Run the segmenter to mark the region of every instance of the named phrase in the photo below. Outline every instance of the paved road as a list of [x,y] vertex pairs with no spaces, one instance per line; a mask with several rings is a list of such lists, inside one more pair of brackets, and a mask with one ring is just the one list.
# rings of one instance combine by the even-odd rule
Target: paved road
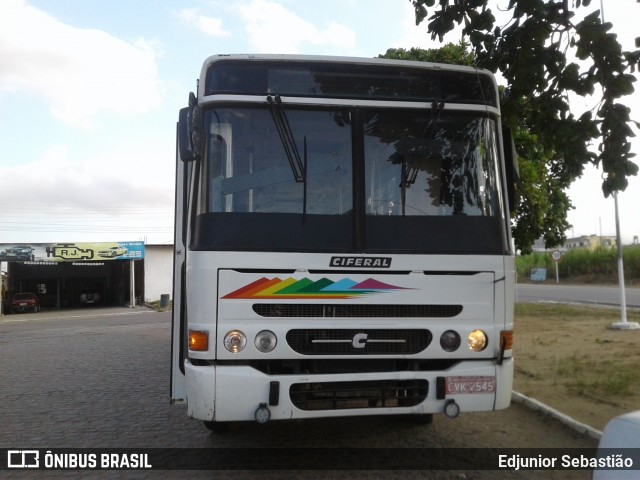
[[[518,404],[502,412],[463,414],[454,421],[438,415],[432,425],[419,425],[394,417],[357,418],[299,422],[271,422],[265,425],[244,424],[224,436],[210,434],[199,421],[187,419],[185,408],[169,405],[170,314],[164,313],[134,314],[122,309],[120,313],[103,311],[99,316],[46,314],[0,316],[0,448],[128,448],[201,447],[257,448],[274,447],[342,448],[355,447],[374,448],[385,447],[412,449],[448,447],[445,454],[457,459],[469,454],[461,448],[493,447],[498,448],[523,448],[528,447],[573,448],[594,447],[596,442]],[[241,472],[242,478],[353,478],[491,479],[499,475],[501,479],[540,478],[539,472],[488,471],[482,472],[418,471],[364,471],[320,472],[304,471]],[[590,479],[588,471],[547,471],[543,478]],[[238,472],[200,472],[189,473],[190,478],[238,478]],[[141,478],[152,476],[182,478],[186,472],[147,472]],[[113,478],[115,472],[92,472],[92,478]],[[29,478],[33,476],[4,471],[0,477]],[[89,472],[81,472],[75,478],[85,478]],[[53,478],[68,477],[59,472]]]
[[[519,284],[517,288],[517,298],[518,302],[550,302],[594,304],[612,306],[620,306],[620,291],[618,287],[612,286],[570,285],[545,283],[547,284]],[[629,288],[625,288],[626,303],[628,308],[640,308],[640,288]]]

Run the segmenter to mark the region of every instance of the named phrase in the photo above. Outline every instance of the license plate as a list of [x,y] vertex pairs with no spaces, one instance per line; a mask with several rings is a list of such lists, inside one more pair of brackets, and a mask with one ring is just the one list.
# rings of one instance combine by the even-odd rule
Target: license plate
[[19,303],[19,306],[25,306],[28,304],[26,303]]
[[454,377],[446,377],[446,394],[470,394],[495,393],[496,389],[495,376],[458,376]]

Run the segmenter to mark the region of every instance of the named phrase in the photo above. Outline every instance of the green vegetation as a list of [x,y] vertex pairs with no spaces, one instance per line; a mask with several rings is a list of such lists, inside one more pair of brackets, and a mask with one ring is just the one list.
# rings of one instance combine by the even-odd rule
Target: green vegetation
[[[598,429],[602,429],[608,420],[617,415],[636,409],[640,398],[640,371],[637,367],[640,356],[640,332],[614,330],[609,327],[620,320],[619,309],[585,307],[555,304],[517,304],[515,312],[514,344],[515,369],[514,390],[536,399]],[[631,310],[627,311],[629,322],[640,322],[640,311]]]
[[601,362],[592,356],[586,355],[579,356],[575,354],[565,360],[556,368],[557,382],[563,384],[568,391],[574,395],[593,396],[599,396],[604,399],[619,396],[629,396],[632,392],[632,386],[640,381],[640,372],[632,365],[615,364],[610,361]]
[[[610,248],[598,248],[594,250],[580,249],[570,250],[564,254],[559,264],[559,277],[566,281],[576,281],[588,283],[617,283],[617,250]],[[542,252],[516,257],[516,267],[519,281],[528,281],[532,270],[536,268],[547,268],[548,272],[547,277],[548,281],[552,281],[555,277],[555,266],[550,253]],[[640,245],[623,246],[623,256],[625,280],[632,284],[640,282]]]
[[584,307],[583,308],[565,304],[560,304],[556,303],[550,304],[526,303],[520,303],[515,306],[516,319],[523,317],[538,319],[545,319],[549,317],[553,318],[555,322],[560,322],[568,320],[577,315],[583,316],[585,311],[591,311],[595,309]]

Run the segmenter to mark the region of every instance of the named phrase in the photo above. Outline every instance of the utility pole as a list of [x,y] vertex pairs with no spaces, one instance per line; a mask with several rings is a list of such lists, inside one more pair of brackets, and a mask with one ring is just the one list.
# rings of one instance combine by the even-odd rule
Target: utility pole
[[130,308],[135,308],[136,306],[135,291],[135,268],[134,259],[130,260]]
[[[627,322],[626,301],[623,264],[622,241],[620,227],[618,201],[618,192],[614,190],[613,195],[615,210],[616,239],[617,247],[617,259],[618,281],[620,290],[621,322],[614,322],[611,326],[612,329],[626,330],[635,329],[640,329],[640,325],[636,322]],[[600,0],[600,10],[602,23],[604,23],[604,5],[603,0]]]
[[640,325],[636,322],[627,322],[626,301],[623,262],[622,240],[621,237],[619,216],[618,201],[618,192],[614,190],[613,194],[615,209],[616,238],[617,248],[617,260],[618,280],[620,291],[621,321],[610,324],[612,329],[626,330],[635,329],[640,329]]

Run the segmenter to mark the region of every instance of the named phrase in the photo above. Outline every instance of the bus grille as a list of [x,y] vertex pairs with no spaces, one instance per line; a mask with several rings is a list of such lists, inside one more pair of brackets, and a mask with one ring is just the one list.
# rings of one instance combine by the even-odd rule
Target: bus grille
[[432,339],[432,335],[429,330],[419,329],[295,329],[287,332],[286,339],[289,346],[298,353],[306,355],[407,355],[416,354],[426,349]]
[[403,304],[357,305],[323,304],[293,304],[269,303],[267,304],[256,304],[252,306],[255,313],[263,317],[335,317],[368,318],[450,318],[459,315],[463,309],[462,305],[449,304],[441,305],[434,304],[418,305]]
[[428,381],[415,379],[413,380],[391,380],[307,383],[295,384],[290,387],[290,397],[293,404],[301,410],[325,410],[371,408],[409,407],[417,405],[426,399],[428,392]]

